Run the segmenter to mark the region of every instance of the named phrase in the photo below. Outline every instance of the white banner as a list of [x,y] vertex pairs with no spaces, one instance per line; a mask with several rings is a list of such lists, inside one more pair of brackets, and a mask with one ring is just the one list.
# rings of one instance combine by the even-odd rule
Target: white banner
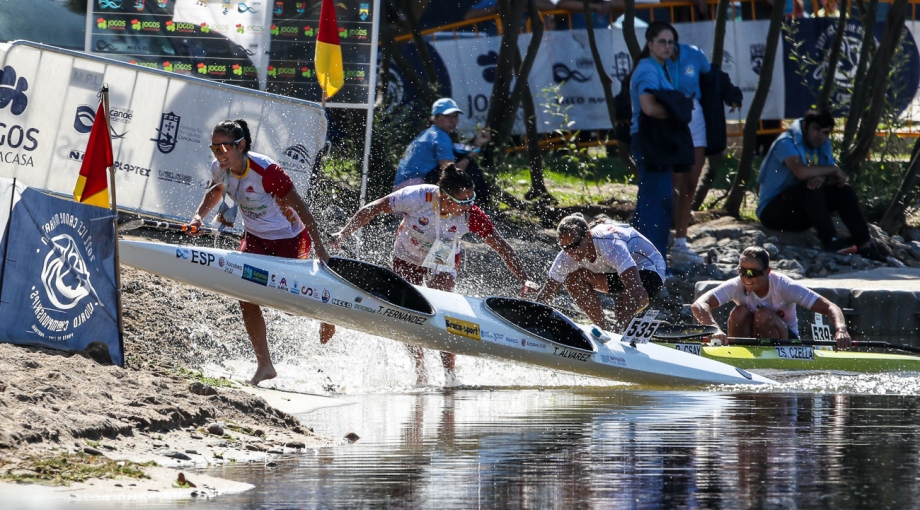
[[308,193],[310,173],[317,153],[325,140],[326,122],[322,108],[315,103],[155,70],[80,53],[18,41],[0,49],[2,76],[0,102],[0,176],[17,178],[26,185],[66,195],[72,195],[99,99],[96,94],[105,82],[109,87],[111,125],[116,173],[115,181],[119,208],[186,220],[193,214],[209,182],[212,155],[208,147],[212,127],[222,120],[243,118],[250,126],[254,150],[275,159],[289,174],[304,197]]

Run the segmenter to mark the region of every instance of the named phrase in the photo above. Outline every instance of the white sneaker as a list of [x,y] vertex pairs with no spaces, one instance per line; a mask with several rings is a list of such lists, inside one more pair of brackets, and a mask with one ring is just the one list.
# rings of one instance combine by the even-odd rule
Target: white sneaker
[[671,262],[676,265],[689,265],[704,264],[706,263],[706,259],[692,251],[686,246],[673,246],[670,251]]

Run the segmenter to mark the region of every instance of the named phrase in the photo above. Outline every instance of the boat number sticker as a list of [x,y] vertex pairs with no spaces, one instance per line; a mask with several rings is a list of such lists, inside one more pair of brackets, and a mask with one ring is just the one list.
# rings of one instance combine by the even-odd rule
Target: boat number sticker
[[641,317],[634,317],[623,334],[622,339],[623,342],[642,344],[648,343],[661,323],[655,320],[647,314]]
[[815,316],[815,323],[811,325],[813,339],[817,341],[829,341],[833,340],[830,329],[830,326],[823,323],[823,315],[816,313]]
[[702,347],[701,344],[676,344],[676,349],[678,350],[700,356]]
[[776,346],[775,348],[777,355],[780,359],[800,360],[809,361],[814,361],[814,349],[809,346]]
[[445,316],[445,327],[448,332],[457,335],[477,340],[481,340],[480,328],[479,324],[461,320]]

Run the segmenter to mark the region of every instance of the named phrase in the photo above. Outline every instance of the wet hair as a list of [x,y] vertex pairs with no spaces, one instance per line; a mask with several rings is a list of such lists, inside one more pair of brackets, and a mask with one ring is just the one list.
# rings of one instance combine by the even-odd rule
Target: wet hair
[[[675,49],[679,39],[678,33],[674,27],[669,23],[662,21],[653,21],[647,28],[645,32],[646,45],[644,46],[635,62],[638,63],[639,60],[650,57],[649,45],[659,34],[665,30],[670,30],[674,37]],[[676,51],[672,57],[672,58],[676,58]]]
[[438,179],[437,184],[441,190],[453,196],[465,190],[475,190],[475,186],[473,180],[465,171],[458,169],[454,163],[448,163],[441,168],[439,180]]
[[820,129],[833,128],[834,126],[835,120],[832,114],[826,110],[813,110],[809,109],[803,117],[802,126],[803,131],[807,130],[810,124],[815,123]]
[[218,133],[230,135],[234,141],[241,138],[245,139],[246,145],[243,152],[247,152],[252,148],[252,143],[250,131],[248,125],[245,120],[241,119],[235,120],[226,120],[217,124],[212,131],[212,135]]
[[582,213],[575,213],[562,218],[557,227],[557,238],[563,234],[577,236],[578,240],[584,238],[587,234],[589,230],[589,226],[585,218]]
[[761,265],[763,270],[769,269],[770,258],[769,253],[763,248],[759,246],[752,246],[747,248],[741,253],[741,257],[751,258],[757,260]]

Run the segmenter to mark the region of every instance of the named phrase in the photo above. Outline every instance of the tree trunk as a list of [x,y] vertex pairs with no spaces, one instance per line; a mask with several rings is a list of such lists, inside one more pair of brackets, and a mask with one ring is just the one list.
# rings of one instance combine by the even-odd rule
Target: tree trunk
[[740,216],[740,208],[743,201],[746,188],[752,169],[759,122],[772,82],[772,75],[775,62],[784,15],[781,4],[777,4],[771,15],[767,38],[763,65],[756,90],[745,122],[742,151],[738,170],[729,193],[726,203],[726,209],[729,215],[736,217]]
[[[692,210],[700,210],[705,199],[712,186],[722,160],[721,153],[718,157],[712,156],[707,157],[695,190],[691,207]],[[719,0],[716,11],[714,31],[714,39],[711,60],[712,64],[717,65],[721,68],[724,52],[724,41],[726,29],[726,22],[729,0]]]
[[[512,133],[517,112],[524,94],[524,90],[528,85],[529,74],[532,68],[542,42],[542,36],[544,32],[544,26],[537,10],[535,0],[527,0],[531,23],[531,39],[522,62],[516,38],[513,46],[515,79],[514,86],[509,95],[504,107],[505,114],[501,117],[503,121],[499,124],[498,139],[502,144]],[[520,26],[520,16],[518,16],[516,26]],[[519,7],[523,10],[523,2]],[[490,115],[492,110],[490,104]]]
[[532,200],[538,197],[550,197],[544,181],[542,151],[539,145],[539,137],[534,100],[529,84],[525,88],[522,103],[524,114],[524,121],[527,138],[527,157],[529,165],[531,177],[531,186],[524,198],[528,200]]
[[839,60],[843,38],[848,18],[849,10],[849,0],[843,0],[838,8],[840,15],[836,27],[836,32],[826,62],[826,68],[816,105],[818,110],[831,110],[831,95],[836,89],[836,82],[835,75]]
[[[489,104],[489,110],[487,116],[487,127],[500,134],[505,117],[509,114],[508,105],[511,87],[514,78],[515,60],[518,50],[517,42],[520,31],[520,25],[524,2],[519,0],[498,0],[497,4],[500,15],[500,21],[502,25],[502,33],[494,82]],[[500,148],[506,142],[497,135],[491,144],[493,148]]]
[[414,0],[402,0],[402,8],[403,18],[411,32],[413,40],[419,54],[420,60],[429,85],[432,88],[435,95],[439,95],[440,87],[435,69],[428,51],[427,46],[419,31],[415,14],[412,9],[417,2]]
[[899,232],[905,225],[905,211],[913,203],[917,196],[918,188],[920,188],[920,139],[916,140],[907,170],[895,196],[881,220],[880,227],[888,233],[893,235]]
[[858,175],[860,163],[866,159],[875,141],[879,123],[887,101],[887,92],[890,78],[891,64],[893,56],[899,50],[908,6],[908,0],[895,0],[887,15],[883,38],[871,64],[867,79],[872,81],[871,90],[871,99],[866,112],[860,123],[854,143],[841,158],[841,168],[851,176]]
[[390,48],[389,53],[400,72],[417,92],[422,101],[429,106],[437,100],[438,96],[431,87],[427,86],[394,38],[394,33],[391,26],[385,23],[381,23],[380,28],[380,37],[385,55]]
[[853,90],[850,102],[849,113],[845,121],[844,132],[841,144],[841,154],[845,154],[854,143],[860,120],[865,107],[866,90],[872,80],[867,77],[866,69],[874,54],[874,30],[878,0],[872,0],[868,6],[864,5],[862,1],[858,0],[864,34],[855,76],[860,77],[853,85]]
[[629,53],[634,64],[638,58],[643,46],[639,42],[636,35],[635,26],[635,0],[625,0],[625,7],[623,27],[623,34]]

